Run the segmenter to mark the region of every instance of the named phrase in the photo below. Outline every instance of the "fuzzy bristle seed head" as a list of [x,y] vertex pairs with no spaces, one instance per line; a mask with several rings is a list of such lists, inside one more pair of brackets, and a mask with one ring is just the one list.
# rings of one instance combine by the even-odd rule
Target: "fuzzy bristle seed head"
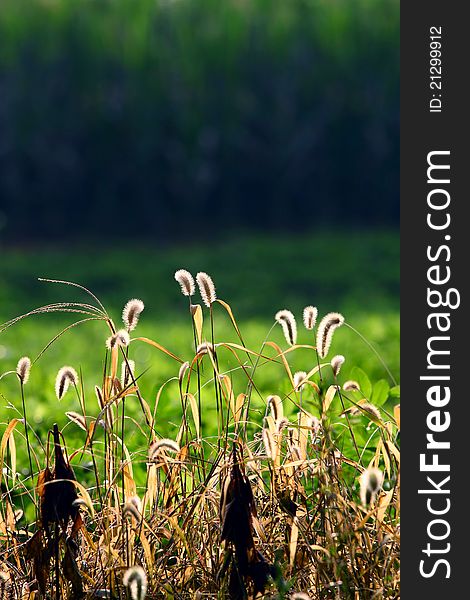
[[267,407],[271,410],[271,414],[275,422],[283,418],[284,414],[283,413],[283,408],[282,399],[277,395],[270,395],[267,399]]
[[190,366],[188,360],[181,365],[181,366],[179,370],[178,379],[178,380],[181,386],[185,375]]
[[106,341],[106,346],[108,350],[112,350],[116,347],[127,347],[130,342],[130,337],[128,331],[124,329],[121,329],[114,334],[109,337]]
[[373,503],[377,495],[380,491],[382,487],[384,476],[382,471],[375,467],[370,467],[361,474],[359,479],[360,485],[360,494],[362,505],[368,505]]
[[87,425],[86,420],[84,416],[76,412],[72,411],[69,411],[65,413],[68,418],[79,427],[83,430],[87,432]]
[[368,416],[375,420],[380,420],[381,418],[381,414],[379,409],[375,406],[369,403],[365,403],[359,406]]
[[313,306],[306,306],[303,311],[303,319],[304,325],[307,330],[312,330],[315,326],[318,314],[318,309]]
[[78,382],[78,377],[77,373],[73,367],[67,366],[63,366],[58,372],[56,377],[55,388],[55,392],[58,400],[61,400],[64,395],[67,391],[70,384],[76,386]]
[[130,338],[129,334],[126,330],[122,329],[115,334],[116,338],[116,344],[121,347],[126,347],[128,346],[130,342]]
[[142,567],[138,566],[132,566],[124,573],[123,580],[123,584],[128,590],[131,600],[144,600],[147,592],[147,577]]
[[312,438],[315,439],[315,438],[319,431],[321,426],[320,420],[317,417],[313,416],[310,421],[309,425],[311,429]]
[[341,368],[345,361],[345,357],[342,355],[337,355],[332,358],[331,363],[330,362],[333,371],[334,377],[337,377],[341,369]]
[[207,274],[203,272],[199,272],[196,277],[196,279],[203,302],[210,309],[212,303],[217,299],[215,286],[211,277]]
[[22,385],[24,385],[28,382],[30,373],[31,365],[31,360],[27,356],[20,358],[17,364],[16,372],[19,379]]
[[343,385],[343,390],[346,391],[360,391],[360,388],[359,383],[353,380],[347,380]]
[[210,342],[202,342],[202,343],[198,345],[196,350],[196,354],[202,355],[210,353],[213,355],[214,353],[215,346]]
[[139,320],[140,315],[144,309],[144,304],[142,300],[136,299],[130,299],[124,307],[122,315],[123,322],[126,327],[128,331],[134,330]]
[[326,315],[320,322],[317,332],[317,350],[320,358],[324,359],[328,353],[333,336],[334,331],[344,323],[344,316],[338,313],[333,312]]
[[180,286],[182,294],[186,296],[193,296],[195,292],[195,284],[194,279],[190,272],[184,269],[180,269],[175,272],[174,277]]
[[149,451],[149,461],[155,461],[160,453],[164,450],[169,451],[177,454],[180,450],[178,443],[170,439],[164,438],[155,442],[150,446]]
[[292,346],[296,344],[297,336],[297,327],[295,318],[292,312],[288,310],[284,309],[277,312],[275,316],[275,320],[281,325],[285,338],[288,344]]
[[130,515],[131,516],[138,521],[142,520],[141,519],[142,513],[142,503],[141,499],[137,496],[130,496],[127,500],[123,508],[123,515],[126,516]]
[[290,454],[293,461],[295,462],[303,460],[300,447],[296,444],[292,444],[291,448],[290,449]]
[[307,373],[304,371],[300,371],[295,373],[293,377],[294,389],[296,392],[300,392],[304,388],[306,381],[307,377]]
[[273,461],[275,454],[275,444],[270,431],[266,428],[263,428],[262,433],[262,439],[266,454],[269,459]]

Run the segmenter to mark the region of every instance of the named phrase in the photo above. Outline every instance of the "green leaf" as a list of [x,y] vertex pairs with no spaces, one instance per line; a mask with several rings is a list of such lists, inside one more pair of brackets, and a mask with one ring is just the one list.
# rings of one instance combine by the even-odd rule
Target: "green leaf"
[[374,384],[371,399],[371,403],[379,407],[383,405],[387,401],[390,391],[390,387],[387,381],[382,379]]
[[395,385],[397,386],[392,387],[389,392],[390,397],[394,399],[400,399],[400,385]]
[[350,378],[358,382],[360,389],[365,398],[370,400],[372,391],[372,385],[367,375],[361,368],[357,367],[353,367],[350,374]]

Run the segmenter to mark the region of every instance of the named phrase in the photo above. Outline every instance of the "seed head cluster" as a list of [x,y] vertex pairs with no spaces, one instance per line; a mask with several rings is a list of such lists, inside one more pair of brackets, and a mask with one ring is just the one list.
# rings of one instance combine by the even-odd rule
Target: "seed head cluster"
[[77,387],[78,381],[78,377],[77,373],[73,367],[67,366],[63,366],[58,372],[56,377],[55,388],[55,392],[58,399],[60,401],[67,391],[70,384]]
[[137,325],[140,315],[144,309],[144,304],[141,300],[137,299],[133,299],[128,301],[124,307],[122,315],[123,322],[126,327],[128,332],[134,330]]
[[317,332],[317,350],[320,358],[324,359],[328,353],[335,330],[344,323],[344,318],[340,313],[332,312],[323,317],[319,325]]
[[106,341],[106,346],[108,350],[112,350],[116,347],[127,347],[130,342],[130,337],[128,331],[124,329],[121,329],[114,334],[109,337]]
[[194,279],[190,272],[184,269],[180,269],[175,272],[174,277],[179,284],[180,285],[182,294],[189,297],[195,295],[195,284]]
[[217,298],[215,286],[211,277],[207,273],[203,272],[199,272],[196,277],[197,282],[200,294],[204,304],[209,308],[210,308]]
[[31,365],[31,360],[26,356],[21,358],[20,358],[17,364],[16,372],[20,381],[23,386],[28,382],[30,373]]
[[313,330],[315,326],[318,314],[318,309],[313,306],[306,306],[303,311],[303,319],[304,325],[307,330]]
[[275,320],[281,325],[285,338],[288,344],[292,346],[296,344],[297,336],[297,327],[295,318],[292,312],[286,309],[284,309],[277,312],[275,316]]

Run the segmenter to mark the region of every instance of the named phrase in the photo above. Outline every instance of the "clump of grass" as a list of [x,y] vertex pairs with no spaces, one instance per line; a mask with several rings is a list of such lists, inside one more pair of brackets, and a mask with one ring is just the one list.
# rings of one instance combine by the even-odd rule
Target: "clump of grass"
[[[1,585],[14,597],[21,597],[27,588],[46,598],[189,598],[199,597],[256,598],[397,598],[399,594],[399,488],[400,482],[399,425],[388,409],[391,403],[386,382],[372,388],[364,373],[360,384],[354,380],[339,381],[345,357],[338,354],[328,363],[319,363],[328,353],[333,332],[345,321],[341,314],[329,313],[320,323],[317,333],[319,347],[309,344],[318,313],[309,306],[305,317],[306,331],[298,334],[293,313],[284,309],[275,315],[286,338],[279,342],[279,331],[272,328],[258,350],[247,347],[231,307],[217,296],[211,277],[199,272],[197,281],[211,320],[206,325],[202,308],[191,304],[195,289],[191,274],[181,269],[174,275],[189,300],[194,349],[184,358],[146,336],[133,337],[144,303],[132,299],[123,309],[124,329],[118,329],[102,303],[87,289],[71,283],[91,298],[90,303],[59,303],[42,307],[24,315],[63,310],[87,315],[64,330],[89,320],[103,321],[107,343],[93,350],[103,367],[101,381],[88,382],[71,367],[64,367],[57,375],[56,394],[61,400],[71,383],[77,398],[67,396],[67,407],[62,424],[52,427],[54,466],[44,439],[29,440],[23,391],[27,370],[17,367],[22,396],[21,418],[8,422],[0,444],[0,476],[3,480],[0,520],[0,553]],[[154,399],[142,392],[137,347],[143,344],[174,360],[174,375],[159,387]],[[163,435],[159,404],[177,398],[182,409],[172,437]],[[266,371],[283,373],[283,380],[275,379],[269,397],[260,395],[256,381]],[[68,423],[82,434],[82,444],[67,453],[63,430]],[[215,321],[226,318],[233,324],[235,341],[216,338]],[[16,440],[28,450],[30,474],[38,478],[36,487],[16,467],[27,455],[17,451]],[[28,522],[18,507],[36,506],[37,520]],[[96,409],[85,399],[94,390]],[[17,425],[24,421],[24,441]],[[4,328],[17,323],[22,317],[9,321]],[[34,474],[32,455],[38,468]],[[36,377],[38,363],[30,377]]]

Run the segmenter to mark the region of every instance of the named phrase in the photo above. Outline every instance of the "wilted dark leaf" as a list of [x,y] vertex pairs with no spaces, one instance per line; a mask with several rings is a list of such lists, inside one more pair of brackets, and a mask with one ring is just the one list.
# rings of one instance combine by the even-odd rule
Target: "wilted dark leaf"
[[65,531],[70,518],[75,522],[79,515],[78,507],[73,504],[78,497],[73,481],[75,481],[75,476],[73,470],[64,457],[60,442],[58,427],[54,424],[53,434],[55,461],[54,468],[52,472],[47,468],[41,472],[38,481],[38,493],[40,497],[40,504],[41,522],[47,534],[49,535],[49,523],[59,523]]
[[254,587],[254,593],[263,593],[268,581],[271,570],[270,566],[256,548],[253,536],[253,517],[256,517],[256,507],[250,483],[245,473],[243,464],[238,458],[237,445],[234,444],[230,461],[230,470],[223,485],[220,506],[221,530],[221,540],[233,544],[235,551],[235,560],[231,570],[229,582],[229,596],[235,600],[246,597],[246,590],[243,578],[248,577],[252,580]]
[[62,562],[62,568],[65,579],[71,584],[72,590],[71,600],[78,600],[84,596],[82,578],[76,563],[75,556],[74,540],[67,540],[65,553]]

